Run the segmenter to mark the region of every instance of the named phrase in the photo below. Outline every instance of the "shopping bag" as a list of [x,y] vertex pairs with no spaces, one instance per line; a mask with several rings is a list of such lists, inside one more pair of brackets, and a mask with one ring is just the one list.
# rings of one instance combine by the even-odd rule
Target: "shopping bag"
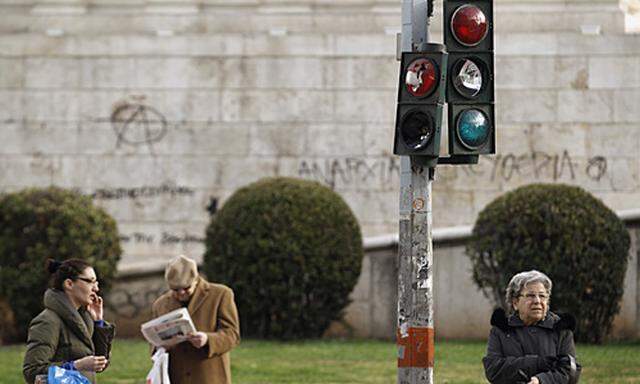
[[153,365],[147,376],[146,384],[170,384],[170,381],[168,373],[169,355],[164,348],[158,348],[152,357]]
[[67,370],[57,366],[50,366],[48,370],[47,384],[91,384],[91,382],[84,376],[79,372],[72,370]]

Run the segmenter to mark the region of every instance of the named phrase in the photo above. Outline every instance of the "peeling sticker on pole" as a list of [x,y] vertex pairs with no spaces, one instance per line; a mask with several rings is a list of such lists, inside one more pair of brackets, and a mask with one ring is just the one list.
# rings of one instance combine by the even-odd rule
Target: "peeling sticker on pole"
[[414,210],[421,210],[423,209],[425,205],[425,201],[424,198],[417,198],[413,200],[413,206]]
[[400,360],[404,359],[405,349],[405,347],[403,346],[399,346],[398,349],[398,359]]
[[431,269],[429,265],[429,261],[426,257],[424,258],[420,258],[418,264],[418,268],[416,279],[417,277],[417,288],[422,289],[430,288],[431,284],[430,283],[430,277]]
[[398,359],[398,368],[432,368],[434,365],[434,329],[431,327],[411,327],[406,337],[403,338],[399,329],[397,333]]
[[400,336],[401,338],[405,338],[409,337],[409,328],[407,323],[405,322],[401,324],[399,330],[400,328]]

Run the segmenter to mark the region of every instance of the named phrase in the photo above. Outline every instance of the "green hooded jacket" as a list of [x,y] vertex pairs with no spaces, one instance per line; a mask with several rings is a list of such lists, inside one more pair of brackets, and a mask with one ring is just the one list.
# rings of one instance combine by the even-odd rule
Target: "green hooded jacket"
[[[44,296],[44,310],[31,321],[28,333],[27,347],[23,364],[23,374],[27,384],[33,384],[36,376],[41,374],[46,375],[49,367],[53,365],[60,366],[67,362],[76,360],[91,355],[100,355],[110,358],[111,344],[114,334],[114,326],[105,322],[104,327],[94,327],[94,322],[89,313],[83,308],[76,310],[65,293],[55,289],[48,289]],[[92,383],[96,382],[94,372],[81,371]]]

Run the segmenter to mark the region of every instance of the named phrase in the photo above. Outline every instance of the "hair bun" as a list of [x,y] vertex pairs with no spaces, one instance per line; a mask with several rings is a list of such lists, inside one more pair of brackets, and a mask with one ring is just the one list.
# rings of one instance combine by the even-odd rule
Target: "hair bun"
[[63,263],[53,259],[48,259],[47,262],[47,268],[48,272],[52,274],[56,272],[60,267],[62,264]]

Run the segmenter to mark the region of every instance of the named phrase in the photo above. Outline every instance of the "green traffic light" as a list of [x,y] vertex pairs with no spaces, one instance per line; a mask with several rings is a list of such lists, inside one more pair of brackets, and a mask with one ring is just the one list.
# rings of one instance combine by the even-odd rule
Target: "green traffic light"
[[486,143],[490,136],[491,130],[491,124],[485,113],[477,109],[467,109],[462,112],[458,118],[456,126],[456,130],[460,143],[469,149],[474,150],[480,147]]

